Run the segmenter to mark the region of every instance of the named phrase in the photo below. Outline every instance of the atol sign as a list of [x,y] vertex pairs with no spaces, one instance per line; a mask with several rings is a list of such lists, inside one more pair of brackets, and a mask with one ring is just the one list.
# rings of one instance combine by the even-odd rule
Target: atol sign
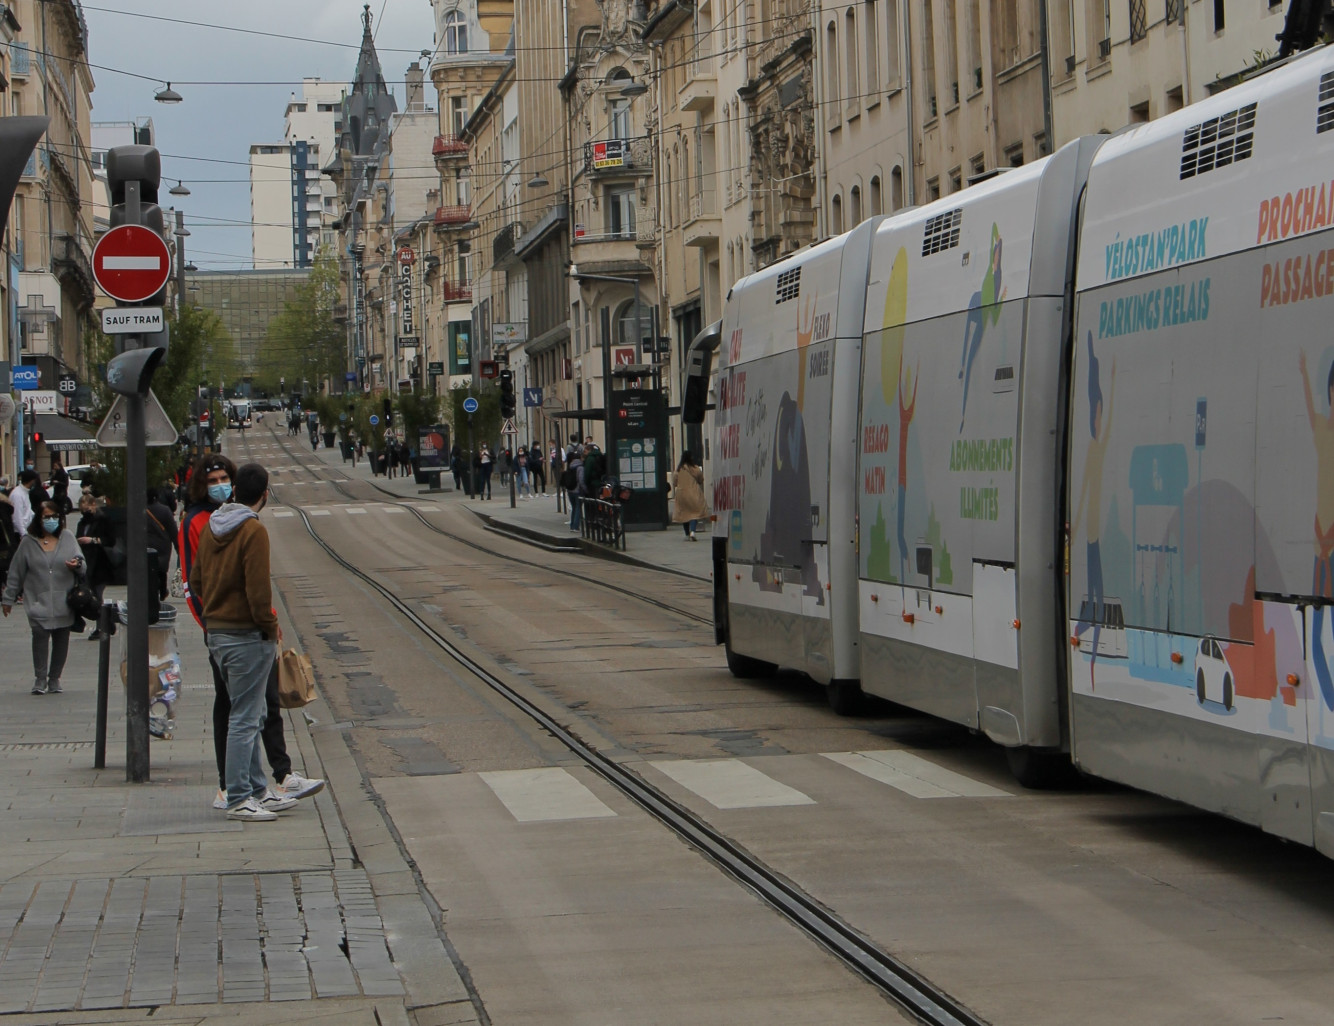
[[593,143],[593,164],[595,169],[603,169],[620,167],[624,166],[624,140],[611,139]]
[[[399,307],[401,322],[400,336],[408,336],[414,334],[413,284],[412,261],[402,261],[401,255],[404,250],[400,250],[399,293]],[[410,249],[403,247],[410,255]]]
[[108,230],[97,243],[93,253],[93,272],[97,283],[107,295],[120,302],[131,303],[143,302],[154,296],[165,286],[171,271],[171,256],[165,241],[153,231],[139,225],[127,224]]

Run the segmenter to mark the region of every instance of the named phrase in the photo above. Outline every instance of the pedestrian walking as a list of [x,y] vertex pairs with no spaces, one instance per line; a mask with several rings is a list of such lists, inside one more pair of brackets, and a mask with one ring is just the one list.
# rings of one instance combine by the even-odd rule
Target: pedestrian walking
[[449,466],[453,477],[455,491],[463,491],[463,478],[465,471],[464,461],[460,447],[456,443],[451,450]]
[[695,527],[696,521],[703,518],[706,512],[702,469],[696,464],[690,451],[685,450],[673,475],[671,485],[674,506],[673,521],[682,525],[686,540],[696,542]]
[[529,460],[529,470],[533,494],[538,494],[539,486],[541,494],[546,495],[546,476],[544,456],[540,443],[535,441],[529,448],[528,452]]
[[62,693],[61,676],[67,658],[70,633],[76,618],[65,598],[84,570],[84,560],[74,535],[66,529],[64,517],[55,501],[48,499],[41,503],[11,562],[0,606],[0,611],[6,618],[21,594],[32,634],[32,653],[34,680],[31,693],[35,695]]
[[480,479],[477,492],[479,498],[492,499],[491,477],[495,466],[495,461],[487,445],[483,443],[477,461],[480,472]]
[[497,461],[500,475],[500,483],[503,488],[508,488],[510,476],[513,469],[513,460],[511,451],[507,448],[501,450]]
[[231,500],[218,507],[201,533],[190,576],[190,591],[201,599],[208,651],[219,668],[231,702],[225,760],[227,815],[230,819],[257,822],[276,820],[276,813],[292,807],[296,800],[270,791],[261,762],[261,728],[266,719],[265,692],[281,632],[272,604],[269,537],[258,516],[268,500],[268,473],[260,464],[250,463],[238,468],[233,480]]
[[50,497],[56,502],[64,515],[68,515],[72,509],[72,504],[68,496],[70,478],[59,457],[52,460],[49,482]]
[[[213,514],[232,498],[232,479],[237,471],[230,459],[219,454],[203,457],[193,473],[188,507],[182,517],[177,543],[186,590],[187,605],[196,621],[203,628],[203,604],[199,596],[190,590],[188,583],[198,549],[200,536]],[[272,774],[274,792],[281,796],[299,799],[318,793],[325,785],[322,779],[305,777],[292,769],[285,742],[284,721],[279,700],[276,662],[265,685],[265,716],[260,737]],[[210,652],[209,660],[215,692],[212,716],[215,755],[219,784],[213,807],[220,810],[227,808],[225,763],[232,702],[220,669]]]
[[177,533],[175,520],[170,509],[162,500],[159,494],[150,491],[146,505],[147,526],[146,531],[147,549],[151,556],[149,565],[154,575],[154,582],[157,586],[159,600],[166,600],[169,595],[168,583],[171,558]]
[[11,492],[9,496],[13,509],[12,522],[17,537],[21,539],[26,535],[28,528],[34,517],[34,497],[32,491],[34,486],[40,483],[39,475],[33,469],[24,469],[19,476],[19,483]]
[[581,516],[581,498],[584,493],[584,469],[580,451],[576,448],[569,453],[560,483],[566,491],[570,510],[570,519],[569,530],[574,531],[580,530]]
[[515,468],[518,498],[525,501],[531,499],[532,495],[529,478],[528,454],[526,448],[521,446],[518,450]]
[[[81,496],[79,504],[80,517],[74,532],[85,561],[87,584],[96,597],[98,605],[102,605],[105,588],[112,578],[113,570],[108,552],[115,542],[111,526],[105,514],[105,501],[87,492]],[[98,640],[101,635],[100,628],[95,624],[87,640]]]

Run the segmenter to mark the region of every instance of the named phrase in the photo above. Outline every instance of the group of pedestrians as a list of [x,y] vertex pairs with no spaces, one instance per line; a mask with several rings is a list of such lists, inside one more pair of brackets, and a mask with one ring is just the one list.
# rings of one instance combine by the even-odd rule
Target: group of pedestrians
[[[270,821],[325,785],[293,770],[286,748],[278,691],[276,647],[281,638],[271,594],[268,534],[257,518],[267,499],[268,474],[258,463],[237,468],[224,456],[213,454],[200,459],[186,481],[188,507],[177,526],[174,513],[175,493],[170,488],[149,496],[146,506],[146,549],[150,559],[150,581],[161,599],[168,597],[171,556],[177,554],[187,605],[205,633],[215,692],[212,720],[219,789],[212,805],[235,820]],[[111,525],[105,499],[86,488],[79,499],[77,527],[68,529],[69,504],[61,498],[70,481],[56,479],[50,493],[35,470],[27,468],[12,491],[4,495],[0,518],[15,543],[6,553],[8,560],[0,608],[6,618],[21,601],[32,634],[33,695],[61,694],[71,634],[83,624],[69,597],[75,585],[86,585],[101,605],[104,590],[125,558],[123,543]],[[262,769],[261,748],[274,774],[271,787]],[[100,637],[95,624],[90,640]]]

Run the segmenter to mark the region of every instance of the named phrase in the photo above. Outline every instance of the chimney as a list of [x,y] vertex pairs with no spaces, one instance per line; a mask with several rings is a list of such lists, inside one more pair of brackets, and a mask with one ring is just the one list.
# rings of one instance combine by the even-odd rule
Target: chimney
[[425,110],[424,95],[424,73],[419,61],[414,61],[409,66],[406,72],[406,99],[405,108],[407,112],[420,112]]

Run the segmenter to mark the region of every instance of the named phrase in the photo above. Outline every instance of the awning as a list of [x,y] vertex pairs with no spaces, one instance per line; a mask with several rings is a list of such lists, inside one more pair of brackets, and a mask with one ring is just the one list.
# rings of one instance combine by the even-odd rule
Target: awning
[[43,444],[51,451],[91,450],[98,447],[94,437],[79,423],[57,414],[39,414],[34,414],[34,431],[41,434]]

